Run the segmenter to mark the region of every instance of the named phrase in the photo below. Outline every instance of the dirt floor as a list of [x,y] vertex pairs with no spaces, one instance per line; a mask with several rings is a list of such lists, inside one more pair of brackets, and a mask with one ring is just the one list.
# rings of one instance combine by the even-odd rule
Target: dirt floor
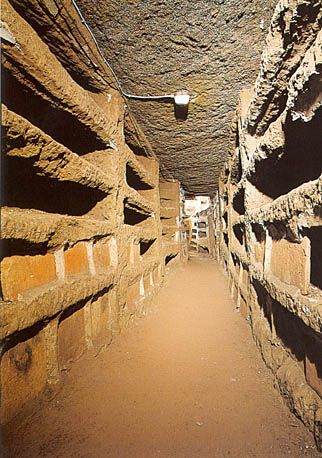
[[107,350],[102,350],[95,358],[87,356],[75,363],[57,395],[38,412],[25,421],[16,426],[11,442],[10,457],[59,457],[104,458],[108,457],[133,458],[169,457],[173,458],[232,457],[272,457],[319,457],[312,438],[300,421],[291,414],[273,385],[272,375],[265,366],[252,339],[249,326],[233,308],[224,275],[210,258],[194,257],[186,266],[171,272],[156,302],[156,309],[150,314],[136,321],[133,326],[115,339]]

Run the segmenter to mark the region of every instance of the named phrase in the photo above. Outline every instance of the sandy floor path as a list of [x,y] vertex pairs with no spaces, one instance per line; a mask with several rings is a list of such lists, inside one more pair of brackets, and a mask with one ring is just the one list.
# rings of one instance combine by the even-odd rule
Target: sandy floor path
[[12,457],[141,458],[165,457],[170,458],[236,457],[240,458],[319,457],[311,436],[297,419],[291,414],[274,388],[271,373],[266,368],[252,339],[248,324],[233,308],[229,295],[226,279],[214,262],[207,258],[194,258],[187,265],[171,272],[157,300],[158,304],[154,312],[140,319],[129,329],[115,339],[109,348],[94,358],[85,357],[75,363],[56,397],[15,430]]

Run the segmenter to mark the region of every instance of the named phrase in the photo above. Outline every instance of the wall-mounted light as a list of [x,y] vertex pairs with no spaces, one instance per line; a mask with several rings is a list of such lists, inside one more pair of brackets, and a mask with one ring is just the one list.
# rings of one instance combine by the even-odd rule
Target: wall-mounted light
[[183,120],[187,119],[188,113],[188,109],[190,100],[190,96],[188,92],[186,91],[178,91],[174,96],[175,109],[175,113],[176,119],[181,120]]
[[177,105],[179,107],[186,107],[189,105],[190,97],[189,93],[186,91],[179,91],[174,95],[174,99],[175,105]]
[[186,120],[188,113],[188,108],[190,100],[190,96],[188,92],[184,90],[178,91],[174,94],[170,95],[146,96],[142,96],[125,93],[122,89],[123,96],[129,99],[135,100],[146,101],[173,102],[174,102],[175,115],[177,119],[182,120]]

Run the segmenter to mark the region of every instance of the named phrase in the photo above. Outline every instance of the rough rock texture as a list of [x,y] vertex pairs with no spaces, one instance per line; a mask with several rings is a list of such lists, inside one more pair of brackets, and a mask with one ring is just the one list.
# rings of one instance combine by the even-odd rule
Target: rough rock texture
[[[169,255],[179,262],[187,257],[186,242],[181,232],[180,211],[176,215],[176,239],[163,237],[160,214],[159,163],[152,155],[149,145],[132,116],[125,115],[122,97],[113,87],[111,74],[102,80],[104,65],[93,45],[92,39],[69,1],[55,2],[48,0],[3,0],[1,7],[6,36],[2,43],[2,62],[5,86],[2,103],[2,122],[6,141],[3,149],[1,180],[5,184],[2,196],[1,222],[0,297],[0,333],[1,423],[13,422],[17,414],[24,415],[31,404],[52,385],[61,381],[61,374],[85,351],[111,341],[112,332],[116,333],[147,308],[162,282]],[[175,207],[180,208],[180,192],[174,196]],[[128,137],[123,136],[126,124]]]
[[250,321],[254,337],[266,363],[276,377],[276,383],[292,411],[301,418],[315,436],[317,445],[321,449],[322,368],[322,272],[321,268],[322,244],[322,195],[321,78],[322,62],[321,47],[322,33],[320,29],[322,14],[320,2],[301,0],[286,1],[281,0],[275,10],[262,58],[260,72],[253,90],[246,90],[241,93],[237,116],[237,135],[232,156],[222,174],[216,208],[216,237],[217,253],[229,276],[231,292],[242,315]]
[[165,177],[178,179],[189,192],[202,194],[214,193],[218,183],[218,176],[226,160],[232,116],[240,90],[246,85],[254,82],[258,71],[259,60],[275,2],[274,0],[215,0],[211,2],[207,0],[192,2],[188,0],[172,1],[167,0],[133,1],[78,0],[78,4],[91,27],[106,57],[110,60],[127,92],[142,95],[170,94],[177,90],[186,89],[193,95],[187,120],[183,122],[176,121],[172,104],[129,101],[130,106],[161,161],[161,171]]

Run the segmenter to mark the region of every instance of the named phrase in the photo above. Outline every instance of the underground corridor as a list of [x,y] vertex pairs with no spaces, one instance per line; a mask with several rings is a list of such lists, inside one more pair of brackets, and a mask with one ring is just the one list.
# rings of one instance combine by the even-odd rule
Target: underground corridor
[[200,458],[237,458],[321,457],[322,447],[322,68],[322,8],[319,0],[172,0],[124,0],[2,0],[1,9],[2,94],[0,338],[1,458],[152,458],[157,457]]
[[193,255],[188,264],[170,273],[156,300],[155,307],[146,315],[133,323],[118,341],[112,342],[108,349],[95,350],[89,355],[77,361],[65,376],[63,386],[56,395],[28,420],[21,423],[13,434],[20,440],[13,440],[13,456],[40,457],[87,456],[150,457],[210,457],[214,456],[277,457],[320,456],[315,450],[314,441],[301,422],[291,414],[274,388],[272,375],[263,362],[251,338],[249,327],[234,310],[227,283],[221,270],[205,255]]

